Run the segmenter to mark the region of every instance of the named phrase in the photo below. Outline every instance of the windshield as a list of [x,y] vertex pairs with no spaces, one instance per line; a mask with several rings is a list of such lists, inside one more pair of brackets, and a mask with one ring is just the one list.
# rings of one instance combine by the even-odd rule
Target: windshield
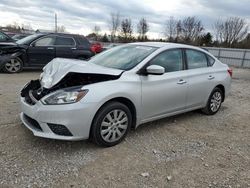
[[21,39],[15,42],[18,44],[28,44],[40,36],[42,35],[35,34],[33,35],[31,35]]
[[0,41],[3,42],[9,41],[12,39],[9,37],[5,34],[0,32]]
[[141,62],[144,59],[157,49],[156,47],[137,45],[128,45],[124,46],[121,46],[113,48],[92,58],[89,62],[106,67],[111,68],[119,69],[123,70],[127,70],[131,69]]

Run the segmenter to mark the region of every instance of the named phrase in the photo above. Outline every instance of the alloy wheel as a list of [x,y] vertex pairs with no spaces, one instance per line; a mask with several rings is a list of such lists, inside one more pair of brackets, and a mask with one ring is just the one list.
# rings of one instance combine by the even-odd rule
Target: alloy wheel
[[128,127],[128,118],[127,113],[122,110],[118,109],[114,109],[116,110],[113,110],[106,115],[103,120],[100,127],[101,137],[107,142],[114,142],[120,139],[125,133]]
[[13,73],[18,72],[21,68],[21,61],[17,59],[11,59],[10,61],[5,64],[5,69],[9,72]]
[[216,91],[212,96],[210,104],[211,111],[216,112],[220,107],[222,100],[222,96],[220,92]]

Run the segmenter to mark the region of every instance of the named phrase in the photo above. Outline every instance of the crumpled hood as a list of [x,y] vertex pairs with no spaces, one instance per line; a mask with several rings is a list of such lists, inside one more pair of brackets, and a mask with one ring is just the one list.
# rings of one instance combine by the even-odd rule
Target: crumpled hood
[[58,83],[61,79],[71,72],[80,73],[101,74],[106,75],[112,75],[116,76],[120,75],[123,71],[123,70],[108,68],[94,64],[81,60],[70,59],[60,58],[55,58],[50,62],[43,68],[43,72],[40,77],[41,79],[41,86],[48,89],[52,87]]
[[11,47],[14,46],[18,46],[18,44],[14,42],[0,42],[0,48],[3,47],[7,47],[7,46]]

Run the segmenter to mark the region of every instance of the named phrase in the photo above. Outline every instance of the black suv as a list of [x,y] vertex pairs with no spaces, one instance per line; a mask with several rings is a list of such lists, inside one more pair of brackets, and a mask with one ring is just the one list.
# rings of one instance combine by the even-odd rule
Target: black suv
[[58,57],[67,58],[73,58],[87,60],[95,54],[91,50],[91,44],[84,36],[71,34],[49,33],[51,34],[37,34],[31,35],[8,45],[7,43],[0,44],[0,68],[9,73],[14,73],[22,71],[23,68],[40,68],[44,66],[54,58]]

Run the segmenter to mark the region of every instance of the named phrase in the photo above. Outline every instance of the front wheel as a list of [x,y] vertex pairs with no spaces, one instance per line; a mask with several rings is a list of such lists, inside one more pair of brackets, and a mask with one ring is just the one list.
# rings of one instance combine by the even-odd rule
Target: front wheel
[[110,102],[105,105],[99,110],[94,119],[92,126],[91,133],[91,137],[94,142],[99,145],[107,147],[113,146],[121,142],[125,137],[132,124],[132,116],[130,111],[127,106],[121,103],[117,102]]
[[221,106],[223,98],[223,94],[221,90],[221,89],[216,87],[212,92],[210,95],[208,100],[207,103],[206,107],[202,109],[203,112],[208,115],[212,115],[216,114],[219,110]]
[[23,67],[23,63],[21,59],[17,57],[15,58],[10,59],[10,61],[6,62],[3,68],[4,72],[11,73],[17,73],[22,71]]

